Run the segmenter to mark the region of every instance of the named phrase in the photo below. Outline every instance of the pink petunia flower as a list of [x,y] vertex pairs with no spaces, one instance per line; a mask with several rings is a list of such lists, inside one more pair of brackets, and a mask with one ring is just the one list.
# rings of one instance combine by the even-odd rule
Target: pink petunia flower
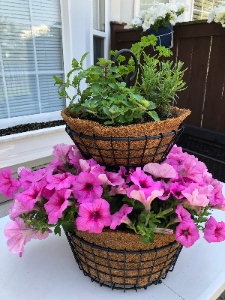
[[91,173],[87,172],[81,172],[77,177],[72,189],[73,189],[73,193],[75,198],[80,202],[93,200],[93,199],[101,197],[103,190],[102,185],[101,187],[102,181],[95,176]]
[[183,195],[182,192],[185,188],[185,186],[178,182],[173,182],[175,183],[172,183],[170,187],[170,191],[172,194],[176,199],[181,199],[185,197]]
[[15,220],[15,218],[19,216],[19,215],[30,211],[31,210],[29,210],[23,206],[24,205],[15,198],[9,208],[9,216],[11,220]]
[[151,204],[154,199],[158,197],[163,195],[163,190],[161,189],[159,189],[159,186],[156,181],[155,186],[153,185],[151,190],[151,192],[149,188],[147,197],[144,191],[137,186],[134,185],[129,188],[127,192],[128,197],[132,198],[139,201],[144,205],[146,213],[149,213],[151,208]]
[[78,148],[74,145],[72,145],[69,149],[68,153],[67,154],[67,160],[69,164],[71,164],[77,168],[79,167],[79,160],[82,159],[83,159],[83,157]]
[[59,173],[67,172],[67,171],[63,163],[60,159],[57,158],[55,159],[49,164],[50,165],[45,168],[48,169],[52,170],[51,174],[52,172],[52,174]]
[[122,185],[124,182],[124,178],[123,180],[122,176],[117,173],[111,172],[105,172],[107,173],[98,175],[98,177],[102,182],[103,186],[109,186],[107,185],[115,186]]
[[72,191],[69,189],[61,189],[60,191],[56,191],[53,195],[49,200],[48,202],[44,204],[45,209],[47,214],[48,214],[48,222],[49,224],[53,224],[57,223],[58,219],[62,217],[62,215],[63,211],[67,208],[69,203],[68,198],[69,198]]
[[170,178],[174,179],[177,178],[177,173],[175,169],[170,165],[166,163],[158,164],[160,163],[147,163],[143,168],[144,171],[151,174],[152,175],[156,178]]
[[161,187],[163,190],[163,195],[158,197],[160,200],[166,200],[170,197],[171,193],[171,187],[173,183],[170,181],[166,182],[163,180],[159,181],[161,182]]
[[135,171],[130,175],[130,178],[133,183],[144,191],[150,188],[151,188],[154,183],[154,182],[151,176],[145,174],[145,172],[139,167],[137,167]]
[[67,145],[63,143],[56,145],[53,147],[54,149],[52,154],[56,156],[63,164],[66,164],[68,161],[68,155],[71,150],[71,147],[76,147],[73,145]]
[[79,215],[77,219],[76,218],[76,223],[77,229],[83,231],[87,231],[90,233],[101,233],[104,227],[110,226],[111,222],[110,208],[109,204],[106,200],[99,198],[100,199],[95,199],[91,202],[86,202],[81,204],[79,208],[78,215]]
[[118,226],[122,223],[129,224],[127,225],[132,225],[132,223],[130,219],[126,216],[134,209],[131,207],[130,207],[126,204],[124,204],[120,209],[119,211],[112,215],[112,223],[111,221],[110,229],[111,229],[115,230],[117,226]]
[[80,159],[79,162],[81,171],[84,172],[89,172],[96,176],[97,178],[100,174],[104,174],[105,172],[105,168],[104,166],[100,166],[94,159],[84,160],[85,159]]
[[50,176],[47,177],[47,182],[45,187],[49,190],[54,190],[52,189],[58,190],[67,188],[71,188],[70,187],[73,182],[75,182],[76,177],[69,173],[63,173],[61,174],[57,174]]
[[19,173],[20,179],[19,179],[21,186],[22,189],[25,190],[29,189],[33,183],[39,182],[46,178],[47,175],[51,174],[52,170],[48,168],[43,168],[32,172],[28,169],[24,168],[22,169],[21,169]]
[[43,187],[43,182],[34,182],[29,189],[17,195],[17,200],[22,204],[24,208],[28,210],[32,210],[36,202],[40,201],[42,197],[41,194]]
[[13,197],[17,192],[19,190],[20,184],[19,180],[12,177],[13,169],[11,168],[7,169],[2,169],[0,172],[0,193],[1,193],[6,197]]
[[186,188],[181,192],[183,196],[187,199],[191,206],[200,206],[205,207],[209,204],[209,200],[208,197],[210,194],[210,193],[212,186],[211,187],[209,186],[203,188],[197,183],[193,183],[189,184],[187,188]]
[[200,237],[200,235],[195,224],[193,220],[188,220],[190,221],[185,221],[180,223],[176,228],[176,240],[181,243],[181,244],[187,248],[191,247]]
[[225,240],[225,223],[221,221],[222,222],[217,222],[211,215],[210,217],[206,223],[204,233],[204,238],[205,238],[207,242],[211,243],[212,242],[220,242]]
[[15,218],[15,220],[13,221],[8,222],[5,226],[4,231],[5,237],[8,239],[7,244],[9,250],[13,253],[18,253],[21,257],[23,253],[24,249],[24,245],[32,239],[32,238],[41,240],[47,238],[51,230],[47,230],[42,235],[41,231],[28,226],[28,225],[24,223],[23,219],[19,218]]
[[225,197],[223,195],[222,189],[223,187],[221,183],[217,180],[211,180],[210,185],[214,186],[213,187],[213,189],[209,196],[209,201],[211,206],[219,206],[225,202]]
[[191,220],[191,214],[184,208],[183,208],[182,204],[179,204],[177,207],[177,209],[175,211],[178,216],[178,219],[182,222]]
[[118,194],[122,194],[125,195],[127,194],[128,186],[124,183],[118,186],[111,186],[111,188],[109,192],[108,193],[109,196],[114,196]]

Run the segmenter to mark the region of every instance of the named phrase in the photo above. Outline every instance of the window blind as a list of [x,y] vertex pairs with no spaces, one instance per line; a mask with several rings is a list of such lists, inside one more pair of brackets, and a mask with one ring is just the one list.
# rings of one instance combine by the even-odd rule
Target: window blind
[[169,0],[140,0],[140,11],[144,10],[154,5],[154,6],[159,4],[160,3],[169,3]]
[[196,20],[207,19],[208,17],[209,12],[213,6],[215,6],[221,4],[222,1],[218,0],[195,0],[193,5],[193,20]]
[[60,0],[10,0],[6,1],[0,0],[0,104],[0,117],[1,119],[48,112],[61,110],[65,105],[65,100],[59,99],[57,88],[54,84],[53,75],[63,78],[63,63],[62,40],[61,23]]
[[93,0],[93,29],[100,31],[105,31],[105,0]]

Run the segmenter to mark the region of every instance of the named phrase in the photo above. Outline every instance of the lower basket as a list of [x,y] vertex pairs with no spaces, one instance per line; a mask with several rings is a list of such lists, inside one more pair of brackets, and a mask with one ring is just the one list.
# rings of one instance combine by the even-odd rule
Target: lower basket
[[86,232],[65,232],[75,258],[79,267],[83,272],[85,276],[89,276],[91,280],[113,289],[135,289],[146,288],[153,284],[159,284],[166,277],[168,272],[172,271],[182,248],[181,244],[174,240],[174,235],[157,235],[154,244],[145,245],[140,242],[139,236],[131,232],[119,231],[104,231],[100,234],[90,234]]

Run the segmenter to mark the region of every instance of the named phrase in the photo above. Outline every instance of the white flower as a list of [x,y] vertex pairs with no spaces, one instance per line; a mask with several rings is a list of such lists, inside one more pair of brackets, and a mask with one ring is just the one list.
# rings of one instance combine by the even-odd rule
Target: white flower
[[134,18],[131,22],[129,27],[137,28],[142,26],[143,30],[145,31],[148,29],[158,30],[159,27],[168,27],[170,24],[175,25],[177,21],[177,17],[184,13],[184,12],[187,8],[187,6],[182,3],[172,4],[168,3],[164,4],[165,3],[158,3],[160,4],[156,6],[152,6],[149,8],[140,12],[138,18]]
[[138,17],[137,17],[133,19],[130,24],[131,27],[141,27],[142,25],[142,19],[141,19]]
[[225,26],[224,27],[225,17],[225,2],[222,2],[222,4],[214,7],[212,8],[208,16],[208,21],[206,22],[211,23],[213,21],[217,23],[221,23],[224,28]]

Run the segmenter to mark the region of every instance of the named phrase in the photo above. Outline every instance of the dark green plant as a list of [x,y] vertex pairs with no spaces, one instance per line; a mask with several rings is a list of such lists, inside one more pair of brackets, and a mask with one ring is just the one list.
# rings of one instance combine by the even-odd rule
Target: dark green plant
[[161,119],[166,119],[170,117],[170,107],[176,103],[178,98],[177,93],[185,89],[186,84],[183,80],[185,69],[182,70],[183,62],[179,61],[176,63],[167,59],[172,55],[172,51],[161,46],[157,46],[157,53],[153,56],[148,55],[145,51],[147,47],[155,45],[157,38],[153,35],[149,36],[145,36],[141,38],[141,41],[133,45],[131,49],[137,57],[139,64],[139,72],[135,84],[136,88],[144,98],[151,101],[155,103],[157,111]]

